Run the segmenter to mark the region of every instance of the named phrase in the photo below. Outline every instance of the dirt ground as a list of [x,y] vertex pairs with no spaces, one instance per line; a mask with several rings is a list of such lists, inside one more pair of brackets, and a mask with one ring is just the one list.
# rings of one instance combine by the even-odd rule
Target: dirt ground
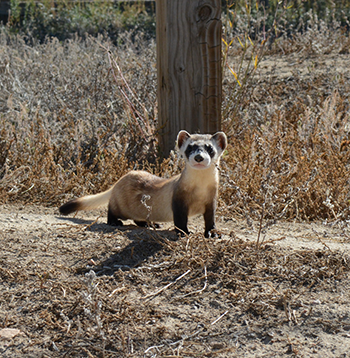
[[350,231],[346,224],[335,224],[279,222],[260,234],[260,247],[256,246],[259,228],[259,222],[250,228],[245,221],[233,220],[219,213],[218,228],[222,235],[220,239],[203,239],[201,217],[192,221],[190,227],[193,234],[188,238],[176,239],[169,226],[164,226],[156,231],[136,227],[131,222],[118,230],[105,225],[105,210],[79,214],[74,217],[61,217],[57,209],[37,206],[3,205],[0,209],[0,236],[2,251],[0,259],[0,352],[2,357],[107,357],[193,357],[197,356],[220,357],[348,357],[350,344],[349,256],[350,248]]

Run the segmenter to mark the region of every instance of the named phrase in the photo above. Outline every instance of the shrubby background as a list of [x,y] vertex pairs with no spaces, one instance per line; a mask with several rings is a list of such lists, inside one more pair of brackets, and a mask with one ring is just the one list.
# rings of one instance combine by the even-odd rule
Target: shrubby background
[[[141,2],[120,5],[105,1],[81,3],[44,1],[23,3],[12,0],[10,20],[0,31],[0,147],[0,189],[2,202],[33,202],[56,206],[69,196],[105,189],[130,168],[145,168],[158,174],[171,175],[178,170],[175,156],[160,162],[157,150],[157,120],[154,4]],[[224,81],[223,126],[229,137],[230,146],[223,160],[222,208],[227,207],[235,215],[270,218],[347,220],[349,199],[349,150],[349,72],[339,61],[347,61],[350,44],[348,33],[349,1],[223,1],[223,59]],[[295,63],[308,70],[302,74]],[[289,76],[282,75],[289,68]]]

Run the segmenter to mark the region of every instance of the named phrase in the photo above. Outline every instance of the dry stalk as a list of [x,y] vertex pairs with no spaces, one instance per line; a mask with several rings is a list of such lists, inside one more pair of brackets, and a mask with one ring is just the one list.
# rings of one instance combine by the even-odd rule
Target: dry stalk
[[143,299],[149,299],[153,298],[162,292],[167,289],[171,286],[175,284],[184,277],[191,272],[191,269],[188,269],[187,271],[180,276],[176,278],[173,282],[171,282],[162,288],[155,292],[147,295],[142,298]]
[[224,317],[229,311],[228,309],[227,311],[226,311],[216,319],[212,322],[211,323],[210,325],[212,326],[214,325]]
[[[84,230],[88,230],[94,225],[95,225],[102,216],[103,215],[104,215],[102,212],[101,214],[97,216],[95,220],[91,223],[85,226]],[[77,214],[76,212],[75,215]]]
[[[147,111],[143,104],[139,101],[136,95],[126,80],[116,58],[112,54],[111,49],[107,48],[101,44],[99,44],[107,53],[111,70],[116,83],[128,107],[133,118],[135,123],[144,139],[146,140],[146,137],[152,136],[154,133],[154,128],[152,128],[151,123],[145,118],[141,114],[134,105],[132,100],[135,100],[138,105],[142,108],[144,113],[147,113]],[[122,79],[121,80],[123,85],[121,85],[118,79],[117,75]],[[117,74],[114,72],[115,68],[117,71]],[[142,124],[142,127],[139,123],[139,120]],[[129,94],[131,97],[130,99]]]
[[187,293],[187,294],[181,296],[178,298],[182,298],[190,296],[201,293],[207,288],[208,279],[207,274],[207,268],[205,265],[204,270],[204,274],[205,282],[203,288],[200,289],[196,291]]
[[147,233],[151,238],[152,240],[172,251],[175,251],[176,249],[176,243],[175,243],[171,241],[167,238],[162,236],[158,233],[156,229],[152,230],[154,231],[148,230],[147,229]]

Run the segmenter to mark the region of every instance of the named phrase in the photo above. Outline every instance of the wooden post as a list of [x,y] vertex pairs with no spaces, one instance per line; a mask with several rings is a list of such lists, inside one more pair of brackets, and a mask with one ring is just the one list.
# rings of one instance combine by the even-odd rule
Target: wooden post
[[221,0],[156,0],[157,65],[158,77],[158,115],[160,148],[163,155],[167,156],[174,147],[176,136],[179,130],[184,129],[191,133],[213,133],[221,129],[222,72],[221,63],[221,37],[222,33],[221,18]]

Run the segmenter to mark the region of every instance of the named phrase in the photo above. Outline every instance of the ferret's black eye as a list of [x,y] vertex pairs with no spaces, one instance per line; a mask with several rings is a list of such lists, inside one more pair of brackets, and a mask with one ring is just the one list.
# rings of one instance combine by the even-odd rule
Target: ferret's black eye
[[210,156],[213,157],[215,153],[213,147],[210,145],[205,145],[205,149]]
[[195,143],[194,145],[188,145],[185,151],[185,154],[188,159],[191,154],[192,153],[198,149],[198,147]]

